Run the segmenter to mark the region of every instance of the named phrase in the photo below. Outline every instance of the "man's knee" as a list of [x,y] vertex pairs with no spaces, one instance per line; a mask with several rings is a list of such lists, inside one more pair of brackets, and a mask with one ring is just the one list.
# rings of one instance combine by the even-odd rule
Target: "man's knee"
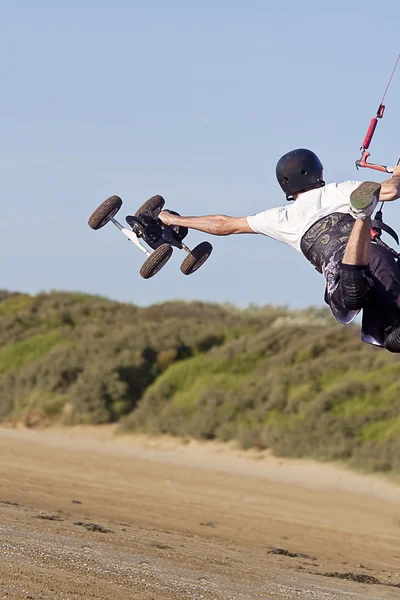
[[352,265],[340,263],[340,287],[343,306],[348,310],[361,310],[364,306],[368,288],[368,283],[366,275],[368,269],[368,265]]

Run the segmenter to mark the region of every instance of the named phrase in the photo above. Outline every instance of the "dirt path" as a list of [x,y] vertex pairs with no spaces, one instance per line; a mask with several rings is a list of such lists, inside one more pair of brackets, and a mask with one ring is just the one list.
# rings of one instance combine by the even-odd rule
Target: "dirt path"
[[[0,599],[68,600],[73,599],[212,600],[355,600],[400,598],[400,488],[372,477],[363,477],[335,467],[303,461],[283,461],[267,457],[259,458],[219,446],[126,438],[113,439],[109,429],[93,431],[82,429],[39,432],[22,430],[0,429]],[[355,578],[365,583],[341,579],[338,575]]]

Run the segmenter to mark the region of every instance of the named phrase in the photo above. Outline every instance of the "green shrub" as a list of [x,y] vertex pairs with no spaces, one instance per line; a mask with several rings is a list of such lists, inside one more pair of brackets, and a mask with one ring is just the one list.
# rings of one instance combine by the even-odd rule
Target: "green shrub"
[[54,292],[33,296],[0,291],[0,420],[22,421],[30,427],[56,421],[68,424],[119,422],[119,431],[137,431],[195,437],[201,439],[235,440],[242,447],[267,448],[277,455],[346,461],[358,468],[370,470],[400,470],[400,405],[399,360],[397,356],[361,343],[356,328],[339,326],[325,309],[313,308],[301,311],[269,306],[244,308],[200,302],[169,302],[143,308],[85,294]]
[[0,374],[6,373],[11,373],[16,371],[28,363],[36,360],[51,351],[54,346],[59,343],[61,338],[58,331],[51,331],[45,334],[38,335],[23,341],[9,344],[0,349]]

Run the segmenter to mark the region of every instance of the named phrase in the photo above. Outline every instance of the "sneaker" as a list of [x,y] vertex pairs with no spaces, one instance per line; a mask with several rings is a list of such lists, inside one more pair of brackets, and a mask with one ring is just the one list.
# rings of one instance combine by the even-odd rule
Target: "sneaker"
[[355,190],[351,193],[350,200],[350,214],[356,219],[360,219],[364,220],[372,214],[375,209],[378,202],[381,186],[379,183],[367,181],[363,183]]
[[384,345],[385,348],[389,351],[393,353],[400,353],[400,328],[394,328],[388,335],[385,340]]

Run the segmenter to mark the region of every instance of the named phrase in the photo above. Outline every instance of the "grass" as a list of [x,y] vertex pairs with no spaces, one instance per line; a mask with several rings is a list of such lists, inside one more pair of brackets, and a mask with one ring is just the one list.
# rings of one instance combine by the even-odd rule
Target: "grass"
[[364,426],[358,438],[362,441],[367,441],[382,442],[391,439],[400,439],[400,417],[395,417],[388,420],[368,424]]
[[19,342],[9,344],[0,349],[0,375],[4,373],[12,373],[17,371],[26,364],[40,358],[52,350],[62,339],[60,332],[56,330],[47,333],[35,336]]
[[53,394],[43,391],[35,390],[16,403],[13,411],[9,418],[10,421],[16,423],[21,422],[30,427],[32,423],[43,422],[47,417],[51,420],[61,415],[64,407],[67,402],[67,396],[62,394]]
[[18,294],[20,295],[13,296],[0,302],[0,316],[10,315],[15,314],[31,306],[34,301],[34,297],[30,296],[26,294]]
[[172,365],[157,379],[151,390],[156,391],[160,386],[170,391],[166,394],[175,408],[190,412],[199,397],[209,390],[237,390],[244,377],[253,370],[261,359],[260,355],[251,352],[235,356],[232,360],[224,359],[220,360],[211,356],[201,354]]

